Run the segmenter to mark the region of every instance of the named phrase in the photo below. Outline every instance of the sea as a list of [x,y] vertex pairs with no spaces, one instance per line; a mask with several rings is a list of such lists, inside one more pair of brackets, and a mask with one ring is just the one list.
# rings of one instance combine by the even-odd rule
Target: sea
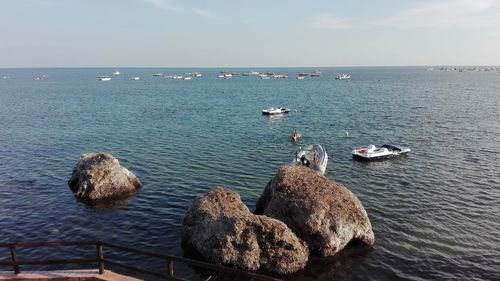
[[[368,213],[376,237],[373,248],[351,245],[332,258],[312,258],[305,270],[280,278],[290,280],[500,280],[500,74],[496,71],[428,71],[423,67],[356,67],[318,68],[322,76],[296,80],[299,72],[313,72],[316,68],[263,68],[253,70],[286,74],[289,78],[263,80],[255,76],[235,76],[231,79],[219,79],[220,72],[248,73],[251,68],[178,68],[86,68],[0,69],[0,242],[100,240],[149,251],[178,256],[184,255],[181,245],[182,219],[194,200],[216,186],[235,190],[251,211],[266,185],[281,166],[290,163],[298,148],[311,144],[321,144],[330,155],[326,176],[344,185],[357,196]],[[145,186],[131,197],[106,204],[89,205],[75,199],[67,183],[80,156],[89,152],[108,152],[139,177]],[[368,145],[392,144],[411,148],[408,157],[376,162],[357,162],[352,159],[351,149]],[[166,263],[104,249],[106,257],[115,257],[148,269],[166,272]],[[19,249],[19,259],[56,258],[63,255],[53,248]],[[176,275],[193,280],[206,280],[207,276],[193,268],[176,264]],[[153,77],[155,73],[181,75],[195,71],[203,76],[187,80]],[[289,115],[263,116],[261,111],[270,106],[291,108]],[[302,132],[302,140],[292,144],[290,136],[293,129]],[[0,248],[0,260],[10,260],[8,248]],[[335,80],[338,73],[350,73],[350,80]],[[98,75],[110,75],[111,81],[98,81]],[[0,270],[13,270],[7,266],[0,266]],[[29,270],[34,267],[21,266],[21,270]]]

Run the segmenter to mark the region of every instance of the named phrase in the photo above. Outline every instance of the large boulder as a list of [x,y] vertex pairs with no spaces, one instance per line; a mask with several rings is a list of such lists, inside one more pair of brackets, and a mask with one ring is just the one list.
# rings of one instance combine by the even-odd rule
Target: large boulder
[[189,253],[193,253],[212,263],[233,266],[246,270],[261,270],[283,274],[291,273],[304,268],[308,260],[309,252],[307,245],[296,236],[283,222],[267,217],[252,214],[242,201],[237,193],[227,189],[219,188],[214,188],[205,195],[196,199],[183,220],[182,237],[182,246]]
[[104,199],[120,198],[128,195],[134,192],[143,185],[134,174],[120,165],[118,160],[110,154],[106,153],[87,153],[83,154],[73,169],[73,173],[68,183],[70,189],[74,192],[76,197],[85,201],[94,201]]
[[346,188],[340,184],[321,175],[311,169],[301,166],[289,166],[282,166],[273,179],[269,182],[258,201],[255,213],[260,214],[280,220],[293,230],[296,235],[307,243],[312,253],[321,256],[332,256],[342,249],[351,241],[355,240],[371,246],[374,242],[374,235],[368,215],[358,198]]

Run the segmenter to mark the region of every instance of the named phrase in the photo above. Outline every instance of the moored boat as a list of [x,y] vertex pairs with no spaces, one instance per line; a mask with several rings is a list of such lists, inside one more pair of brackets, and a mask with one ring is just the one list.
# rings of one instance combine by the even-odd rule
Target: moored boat
[[262,114],[265,115],[273,115],[284,114],[289,113],[290,109],[289,108],[279,107],[277,108],[272,107],[262,110]]
[[313,145],[309,145],[303,148],[299,149],[296,153],[295,159],[292,162],[292,164],[303,165],[319,172],[322,174],[325,174],[328,162],[328,156],[325,149],[319,144],[315,144]]
[[102,75],[100,76],[98,76],[98,80],[101,81],[110,81],[111,79],[111,77]]
[[313,71],[310,75],[312,77],[319,77],[321,76],[321,72],[318,70]]
[[287,75],[281,74],[277,74],[273,76],[275,79],[287,79],[288,77]]
[[360,148],[356,148],[352,150],[353,159],[364,161],[369,161],[389,159],[390,158],[407,155],[411,150],[408,148],[398,146],[390,145],[385,144],[380,147],[376,147],[376,146],[372,144],[368,146]]
[[347,74],[343,73],[341,74],[337,74],[336,77],[337,80],[347,80],[351,78],[351,76]]

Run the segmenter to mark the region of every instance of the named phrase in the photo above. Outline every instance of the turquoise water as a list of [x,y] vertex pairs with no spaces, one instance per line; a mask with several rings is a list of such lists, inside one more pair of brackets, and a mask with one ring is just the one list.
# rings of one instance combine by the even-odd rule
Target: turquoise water
[[[180,237],[182,218],[193,199],[217,185],[238,191],[244,202],[252,209],[266,184],[280,166],[290,162],[298,146],[314,143],[321,143],[330,155],[327,176],[345,185],[359,198],[367,210],[375,232],[376,242],[372,249],[348,248],[336,257],[312,261],[304,271],[288,277],[292,280],[436,280],[492,280],[500,278],[500,164],[496,158],[500,149],[500,75],[496,72],[456,72],[426,71],[422,68],[323,68],[321,77],[295,80],[297,73],[311,69],[254,69],[285,73],[291,78],[284,80],[261,80],[256,77],[238,77],[228,80],[217,78],[218,69],[1,69],[0,87],[0,243],[13,241],[99,239],[181,256]],[[134,196],[112,206],[89,207],[75,200],[67,185],[73,167],[81,154],[93,151],[110,152],[141,179],[145,186]],[[352,147],[371,144],[400,144],[413,149],[409,157],[386,162],[362,163],[353,161],[350,154]],[[197,70],[204,76],[188,81],[152,77],[152,73],[180,74]],[[289,115],[277,117],[261,116],[261,110],[270,106],[285,106],[293,109]],[[297,146],[288,140],[294,128],[304,136]],[[351,73],[351,81],[335,81],[336,73]],[[97,76],[103,74],[112,76],[112,82],[98,82]],[[47,74],[46,80],[35,81],[33,77]],[[234,72],[246,72],[250,69],[229,69]],[[195,277],[191,270],[185,269],[187,276]],[[140,81],[131,80],[132,76],[142,76]],[[118,70],[122,75],[109,75]]]

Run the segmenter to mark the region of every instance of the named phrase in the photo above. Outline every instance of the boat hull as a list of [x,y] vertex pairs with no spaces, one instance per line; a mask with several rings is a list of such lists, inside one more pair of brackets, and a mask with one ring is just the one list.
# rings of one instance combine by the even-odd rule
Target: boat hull
[[407,155],[411,150],[407,148],[391,145],[384,144],[380,148],[373,145],[369,145],[368,147],[354,149],[352,152],[353,159],[361,161],[372,161],[383,160]]
[[385,160],[393,158],[402,157],[406,156],[409,154],[406,152],[404,153],[396,154],[382,155],[378,156],[374,156],[368,157],[370,156],[364,156],[356,154],[352,154],[354,160],[363,161],[378,161]]

